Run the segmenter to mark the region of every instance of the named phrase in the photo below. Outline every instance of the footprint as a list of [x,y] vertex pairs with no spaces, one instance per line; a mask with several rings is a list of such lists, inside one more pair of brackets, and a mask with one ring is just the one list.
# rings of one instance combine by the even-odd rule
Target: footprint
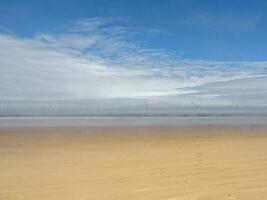
[[235,200],[236,198],[237,197],[233,197],[231,194],[227,194],[227,198],[230,200]]

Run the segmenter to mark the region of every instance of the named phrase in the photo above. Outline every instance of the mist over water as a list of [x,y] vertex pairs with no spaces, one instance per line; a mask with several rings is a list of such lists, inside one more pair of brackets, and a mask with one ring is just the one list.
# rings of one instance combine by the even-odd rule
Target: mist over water
[[143,99],[105,99],[99,100],[92,100],[46,101],[0,101],[0,117],[213,117],[242,116],[267,116],[267,106],[243,106],[238,104],[222,105],[199,105],[195,103],[190,103],[182,105],[174,102],[167,102]]

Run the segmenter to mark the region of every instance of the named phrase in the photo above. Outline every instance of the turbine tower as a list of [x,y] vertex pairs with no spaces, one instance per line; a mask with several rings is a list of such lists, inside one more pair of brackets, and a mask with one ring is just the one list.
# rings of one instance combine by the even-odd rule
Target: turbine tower
[[146,100],[146,109],[148,115],[149,113],[149,102],[150,101]]
[[4,102],[0,102],[0,113],[4,112],[3,111],[3,106],[4,108],[3,103]]

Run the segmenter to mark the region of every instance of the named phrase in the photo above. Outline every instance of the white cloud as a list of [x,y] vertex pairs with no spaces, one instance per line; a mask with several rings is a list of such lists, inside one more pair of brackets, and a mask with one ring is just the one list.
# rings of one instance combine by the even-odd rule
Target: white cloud
[[191,88],[193,92],[188,95],[192,97],[194,96],[212,97],[216,100],[220,99],[226,102],[237,105],[246,106],[259,106],[266,105],[267,95],[267,76],[266,75],[262,76],[250,77],[245,78],[237,79],[226,81],[222,81],[212,82],[195,87]]
[[[56,33],[39,33],[31,37],[21,37],[6,33],[0,33],[0,99],[8,100],[15,99],[76,99],[99,98],[150,98],[157,97],[164,98],[175,97],[178,104],[188,100],[187,96],[183,101],[184,96],[192,93],[196,99],[200,100],[208,96],[202,92],[201,86],[220,81],[229,81],[242,78],[256,77],[267,73],[267,62],[230,62],[199,60],[186,60],[169,54],[167,50],[146,48],[130,40],[131,33],[127,27],[116,26],[111,18],[104,19],[94,18],[77,21]],[[223,90],[213,91],[211,95],[224,96]],[[266,89],[267,85],[259,84],[258,88]],[[228,84],[224,90],[226,91],[233,86]],[[244,86],[244,90],[238,91],[245,91],[245,84],[241,84],[240,87]]]

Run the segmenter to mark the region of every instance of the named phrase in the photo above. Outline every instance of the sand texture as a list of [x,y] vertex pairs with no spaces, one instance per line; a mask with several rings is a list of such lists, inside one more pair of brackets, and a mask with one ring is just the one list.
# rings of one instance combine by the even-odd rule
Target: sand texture
[[13,129],[0,129],[0,200],[109,200],[215,200],[262,200],[267,199],[267,127],[249,126],[195,126],[193,127],[142,127],[108,128],[35,128]]

